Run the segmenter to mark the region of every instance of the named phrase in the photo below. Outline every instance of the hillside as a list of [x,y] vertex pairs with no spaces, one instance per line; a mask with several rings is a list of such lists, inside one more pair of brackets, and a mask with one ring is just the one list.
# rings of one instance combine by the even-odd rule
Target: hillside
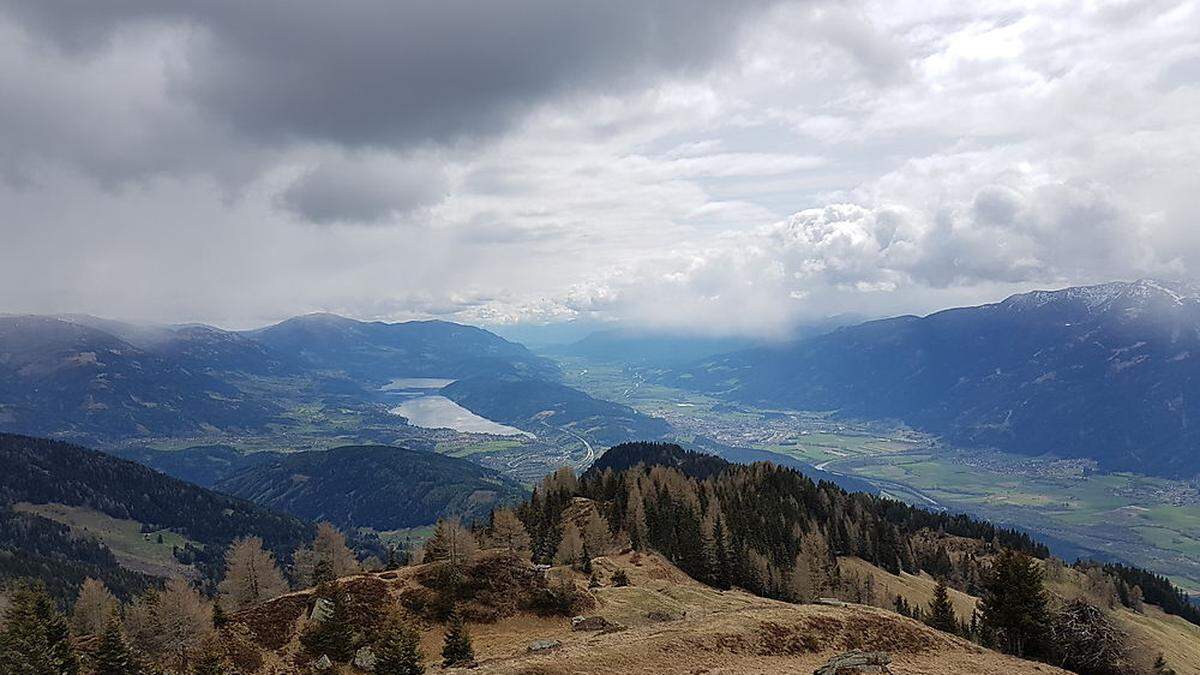
[[131,344],[113,335],[87,326],[43,316],[0,317],[0,429],[23,433],[81,438],[142,436],[148,433],[190,435],[216,429],[236,431],[259,430],[275,419],[279,411],[273,402],[248,396],[230,383]]
[[280,353],[293,355],[310,369],[341,372],[354,379],[381,385],[393,378],[408,377],[460,378],[478,374],[515,373],[553,378],[558,371],[551,362],[534,355],[524,347],[477,327],[440,321],[416,321],[399,323],[365,322],[329,314],[312,314],[292,318],[278,324],[245,333],[250,338]]
[[[594,559],[601,587],[586,590],[587,577],[562,566],[548,571],[551,588],[569,582],[583,598],[583,610],[593,627],[573,630],[571,616],[509,608],[493,620],[469,623],[477,666],[469,672],[498,673],[631,673],[642,674],[712,672],[741,673],[811,673],[831,658],[852,649],[887,650],[897,673],[1012,675],[1066,673],[1056,668],[999,654],[886,610],[862,605],[829,606],[800,605],[765,599],[738,590],[720,591],[691,580],[662,557],[654,554],[624,553]],[[246,626],[267,652],[261,669],[305,667],[312,659],[303,649],[298,638],[305,621],[301,617],[315,600],[313,590],[287,595],[232,617],[234,623]],[[360,612],[361,624],[371,624],[396,607],[410,607],[413,598],[428,592],[423,580],[435,576],[436,566],[422,565],[338,580],[338,587]],[[418,622],[425,665],[436,673],[444,630],[439,622],[424,620]],[[624,571],[631,585],[615,587],[611,579],[618,570]],[[472,604],[482,613],[491,605],[485,599]],[[492,552],[482,555],[485,561],[498,554]]]
[[485,517],[496,505],[522,498],[526,491],[511,479],[467,460],[433,453],[388,446],[348,446],[325,451],[309,451],[278,456],[265,463],[248,466],[217,482],[215,489],[312,521],[327,520],[344,529],[365,527],[385,531],[430,524],[440,517],[460,516],[469,521]]
[[125,459],[135,461],[157,471],[202,487],[212,488],[221,480],[246,468],[263,464],[279,458],[281,453],[267,451],[259,452],[241,452],[227,445],[195,446],[173,451],[165,451],[141,447],[126,447],[114,448],[110,453]]
[[627,443],[608,448],[583,474],[582,479],[597,478],[606,471],[622,472],[639,464],[675,468],[687,476],[702,480],[717,474],[731,466],[729,462],[717,456],[700,452],[689,451],[677,445],[668,443]]
[[[222,562],[223,549],[236,537],[257,536],[282,559],[312,538],[313,526],[294,517],[269,510],[247,501],[217,493],[161,474],[138,464],[67,443],[0,433],[0,509],[19,514],[5,517],[13,534],[0,543],[18,556],[34,554],[73,563],[91,562],[105,567],[114,552],[124,567],[160,576],[193,568],[201,577],[214,578]],[[98,536],[108,553],[93,546],[85,556],[77,550],[61,551],[66,540],[61,528],[48,525],[47,520],[66,525],[75,536]],[[43,551],[19,534],[22,520],[43,533],[47,544]],[[37,576],[55,577],[58,573],[54,567],[40,570]]]
[[475,377],[456,381],[441,390],[441,394],[478,415],[539,435],[557,432],[584,436],[592,443],[611,445],[634,440],[650,440],[662,438],[670,433],[670,425],[662,419],[648,416],[627,406],[595,398],[581,391],[554,382],[538,379],[503,377]]
[[866,323],[807,340],[724,355],[666,375],[667,382],[740,401],[810,410],[835,410],[846,418],[897,419],[961,445],[998,448],[1010,452],[1096,459],[1101,468],[1187,478],[1200,472],[1200,454],[1193,451],[1200,439],[1200,429],[1188,422],[1200,414],[1200,398],[1193,395],[1200,376],[1200,287],[1141,281],[1018,295],[996,304],[942,311],[922,318],[909,316]]

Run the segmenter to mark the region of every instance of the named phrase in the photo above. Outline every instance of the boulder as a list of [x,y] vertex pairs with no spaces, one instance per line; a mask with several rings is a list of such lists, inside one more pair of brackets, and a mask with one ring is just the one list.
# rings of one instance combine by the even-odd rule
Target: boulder
[[875,673],[892,674],[888,666],[891,660],[888,652],[880,652],[850,651],[834,657],[821,667],[814,671],[814,675],[854,675],[862,673]]
[[310,619],[319,623],[327,620],[332,616],[334,608],[333,602],[324,598],[317,598],[310,615]]
[[377,660],[376,656],[368,645],[358,649],[352,661],[353,666],[361,670],[368,672],[374,672]]
[[312,666],[314,670],[322,672],[332,670],[333,664],[330,658],[326,655],[323,655],[313,662]]
[[549,651],[557,648],[561,646],[561,642],[553,639],[542,639],[532,642],[527,648],[529,652],[534,653]]
[[679,615],[663,610],[652,610],[646,613],[646,618],[652,622],[664,622],[680,620],[686,616],[686,612]]
[[580,616],[572,617],[572,631],[602,631],[612,626],[612,622],[600,616],[592,616],[588,617]]

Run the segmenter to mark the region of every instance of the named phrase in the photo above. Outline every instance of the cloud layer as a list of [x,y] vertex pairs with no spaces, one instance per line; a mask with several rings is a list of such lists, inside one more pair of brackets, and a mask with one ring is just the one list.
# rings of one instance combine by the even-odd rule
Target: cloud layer
[[487,323],[623,320],[707,332],[783,334],[797,321],[839,312],[921,312],[952,304],[992,300],[1014,290],[1146,275],[1176,277],[1200,275],[1200,238],[1190,197],[1200,191],[1200,40],[1197,2],[1043,3],[997,7],[994,3],[692,2],[308,2],[0,1],[0,237],[0,311],[79,311],[144,318],[252,325],[302,311],[329,310],[370,318],[438,317]]

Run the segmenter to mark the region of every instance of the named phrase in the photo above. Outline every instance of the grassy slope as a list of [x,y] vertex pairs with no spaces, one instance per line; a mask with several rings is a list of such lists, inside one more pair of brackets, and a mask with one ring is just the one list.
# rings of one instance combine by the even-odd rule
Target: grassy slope
[[[598,605],[586,614],[599,615],[628,627],[617,633],[572,632],[569,619],[519,614],[492,624],[473,624],[469,626],[480,667],[475,673],[692,673],[701,670],[712,672],[809,673],[835,655],[853,648],[882,649],[892,653],[895,672],[931,675],[974,673],[985,675],[1053,674],[1065,671],[995,653],[882,609],[858,605],[840,607],[797,605],[764,599],[738,591],[719,591],[695,582],[658,556],[627,554],[596,559],[595,564],[605,587],[591,591]],[[297,624],[289,641],[271,655],[268,664],[282,666],[311,658],[298,654]],[[441,649],[442,629],[437,625],[424,629],[422,640],[427,665],[433,666]],[[390,595],[397,595],[420,568],[409,568],[368,576],[387,580]],[[544,653],[531,653],[527,648],[533,641],[548,639],[560,641],[560,647]],[[607,585],[613,571],[624,568],[633,584],[621,589]],[[272,601],[282,607],[302,603],[307,591]],[[587,584],[583,576],[558,567],[550,574],[569,575],[580,588]],[[670,620],[654,621],[646,613],[657,610],[671,616]]]
[[[70,527],[74,536],[97,538],[107,546],[123,567],[155,576],[192,576],[196,573],[191,567],[178,562],[173,555],[173,546],[184,547],[188,542],[197,547],[201,545],[169,530],[162,530],[148,533],[141,533],[141,523],[132,520],[118,519],[90,508],[67,506],[60,504],[40,504],[16,503],[13,509],[38,515],[64,524]],[[162,536],[162,543],[158,543],[158,536]]]
[[[1154,656],[1162,652],[1169,664],[1181,675],[1200,675],[1200,627],[1175,616],[1165,614],[1157,606],[1147,605],[1141,614],[1119,606],[1108,611],[1108,616],[1129,635],[1132,652],[1143,660],[1142,666],[1148,673]],[[896,576],[856,558],[844,558],[839,561],[842,570],[873,576],[881,602],[889,602],[899,593],[912,605],[928,608],[936,582],[927,575],[914,576],[906,573]],[[1056,596],[1063,599],[1086,598],[1084,577],[1080,572],[1067,568],[1062,570],[1062,579],[1048,580],[1047,587]],[[978,598],[951,589],[950,594],[960,619],[968,618]]]

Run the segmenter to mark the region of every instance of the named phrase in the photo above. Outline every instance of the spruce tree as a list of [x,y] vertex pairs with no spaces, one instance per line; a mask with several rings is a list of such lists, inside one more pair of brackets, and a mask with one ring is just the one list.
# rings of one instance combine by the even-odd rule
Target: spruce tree
[[732,584],[732,573],[730,556],[727,545],[724,527],[720,516],[718,514],[714,527],[715,562],[716,566],[713,583],[716,588],[724,590],[730,588]]
[[221,655],[216,649],[210,645],[201,654],[193,667],[192,675],[222,675],[227,672],[223,665]]
[[229,621],[225,613],[221,602],[219,598],[213,601],[212,614],[212,624],[215,629],[220,629]]
[[374,672],[380,675],[419,675],[425,671],[422,663],[423,655],[420,649],[420,636],[414,628],[399,619],[393,618],[387,624],[375,647],[376,663]]
[[336,580],[336,575],[334,571],[332,562],[325,558],[320,558],[315,563],[313,568],[312,577],[313,583],[319,586]]
[[1043,586],[1041,572],[1035,561],[1023,553],[1005,549],[997,558],[984,581],[984,591],[981,603],[982,614],[981,621],[986,634],[1004,651],[1018,656],[1035,655],[1039,653],[1048,622],[1047,597]]
[[18,585],[10,594],[11,605],[5,613],[3,629],[0,633],[0,663],[11,667],[14,672],[36,675],[74,675],[80,669],[70,642],[68,623],[64,616],[58,611],[41,582]]
[[318,588],[317,596],[332,603],[332,610],[324,620],[314,621],[301,636],[301,642],[308,651],[316,656],[327,655],[333,660],[346,661],[353,655],[355,649],[353,628],[350,621],[348,608],[341,592],[331,583],[327,583]]
[[109,619],[96,653],[94,675],[137,675],[141,670],[126,641],[118,618],[114,615]]
[[948,589],[944,582],[939,580],[934,592],[934,596],[929,605],[929,609],[925,621],[927,625],[939,630],[950,633],[957,633],[959,628],[958,621],[948,594]]
[[448,620],[442,653],[444,667],[448,667],[470,663],[474,660],[474,654],[470,636],[462,617],[456,608],[451,613]]

